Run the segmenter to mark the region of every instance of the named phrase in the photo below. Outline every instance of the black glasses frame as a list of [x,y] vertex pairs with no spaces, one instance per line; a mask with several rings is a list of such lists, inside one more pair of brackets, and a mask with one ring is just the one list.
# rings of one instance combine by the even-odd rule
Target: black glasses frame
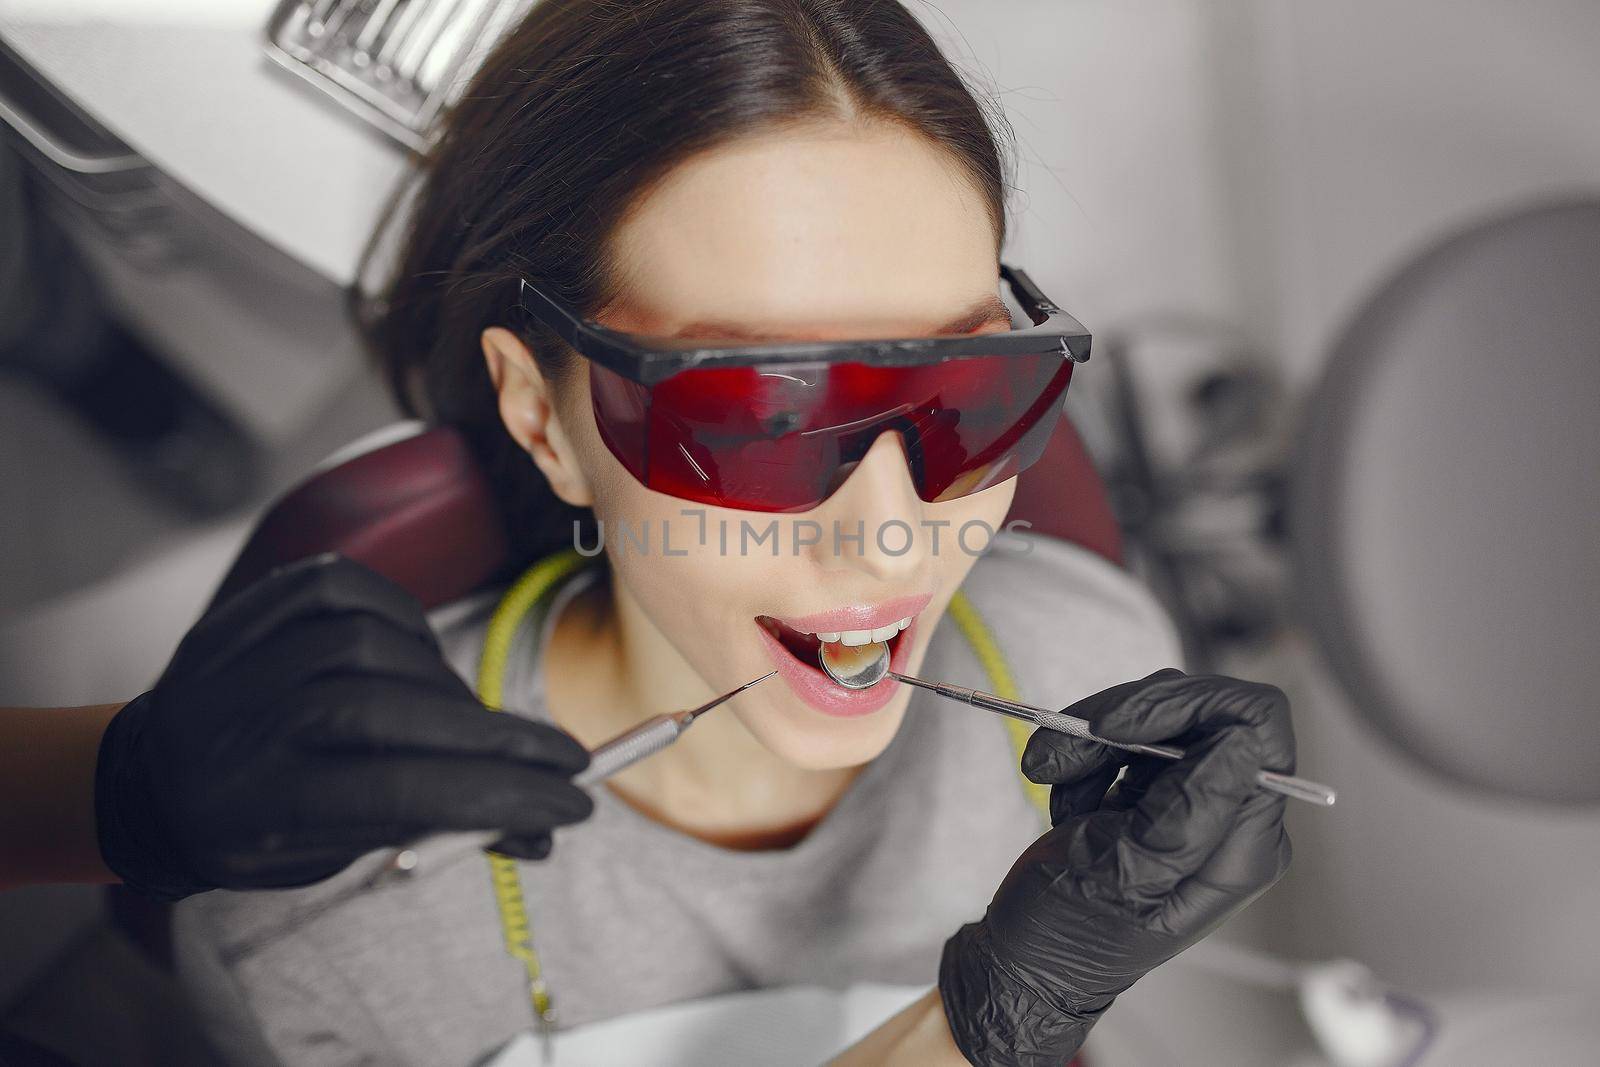
[[581,355],[641,385],[650,386],[689,368],[849,362],[888,366],[924,364],[971,356],[1020,355],[1057,352],[1077,364],[1089,360],[1092,336],[1081,323],[1046,297],[1022,269],[1001,265],[1000,274],[1032,325],[1007,332],[966,336],[843,341],[742,344],[711,344],[691,339],[657,338],[614,330],[582,317],[575,309],[525,278],[520,283],[519,306],[532,320],[551,329]]

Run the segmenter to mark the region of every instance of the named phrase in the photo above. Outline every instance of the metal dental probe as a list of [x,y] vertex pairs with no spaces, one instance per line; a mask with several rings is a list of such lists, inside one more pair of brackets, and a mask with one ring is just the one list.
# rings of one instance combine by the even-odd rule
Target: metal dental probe
[[776,674],[774,670],[690,710],[658,714],[602,744],[592,751],[590,765],[572,779],[576,785],[585,786],[604,780],[630,765],[670,746],[704,713]]
[[[928,681],[889,670],[890,655],[886,643],[876,642],[861,646],[821,643],[818,658],[825,672],[839,685],[853,689],[865,689],[888,677],[906,684],[931,691],[940,696],[1043,727],[1134,753],[1176,760],[1184,756],[1184,749],[1168,745],[1117,742],[1098,737],[1091,732],[1087,720],[1039,707],[1017,702],[970,688]],[[1260,770],[1256,781],[1264,789],[1321,806],[1332,806],[1336,799],[1336,792],[1327,786],[1294,776]]]
[[[670,746],[703,714],[776,674],[774,670],[692,709],[656,715],[603,743],[591,752],[591,761],[588,767],[573,778],[575,784],[587,786],[603,780],[631,765]],[[384,865],[375,871],[364,883],[368,889],[409,874],[419,865],[420,858],[417,846],[393,850]],[[501,830],[489,831],[468,831],[467,836],[479,849],[487,849],[505,836]],[[450,837],[455,835],[443,834],[436,837]]]

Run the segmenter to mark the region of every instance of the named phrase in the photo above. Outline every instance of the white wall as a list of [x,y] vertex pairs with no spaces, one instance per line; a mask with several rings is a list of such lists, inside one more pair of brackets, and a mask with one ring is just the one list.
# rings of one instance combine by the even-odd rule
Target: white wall
[[1055,298],[1097,332],[1150,312],[1177,309],[1232,317],[1238,304],[1221,201],[1223,177],[1214,163],[1215,110],[1206,47],[1206,5],[1195,0],[1073,2],[1069,0],[937,0],[929,5],[910,0],[950,53],[994,87],[1016,131],[1021,162],[1009,259],[1026,267]]
[[910,0],[944,43],[995,85],[1018,134],[1023,161],[1011,258],[1027,266],[1070,309],[1101,335],[1152,313],[1180,312],[1228,322],[1276,355],[1292,381],[1313,376],[1334,331],[1383,272],[1453,226],[1530,198],[1577,189],[1600,191],[1600,4],[1590,0],[1042,0]]
[[[1265,121],[1224,99],[1223,123],[1249,122],[1253,129],[1231,134],[1233,143],[1253,145],[1272,173],[1265,220],[1251,218],[1246,204],[1234,206],[1233,230],[1259,233],[1246,245],[1259,254],[1239,260],[1241,291],[1276,295],[1250,309],[1252,324],[1273,339],[1290,372],[1302,378],[1316,370],[1329,338],[1369,289],[1424,244],[1485,214],[1579,190],[1600,195],[1600,4],[1590,0],[1341,0],[1337,3],[1253,1],[1216,4],[1211,26],[1222,32],[1244,27],[1256,38],[1255,82],[1232,85],[1256,101]],[[1223,162],[1235,174],[1248,170],[1248,161],[1237,156]],[[1224,39],[1213,46],[1215,61],[1223,62]]]

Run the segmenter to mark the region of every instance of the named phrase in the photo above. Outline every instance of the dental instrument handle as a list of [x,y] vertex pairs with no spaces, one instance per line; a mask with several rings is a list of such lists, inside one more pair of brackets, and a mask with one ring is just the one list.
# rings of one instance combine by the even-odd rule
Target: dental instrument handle
[[633,764],[670,746],[703,714],[778,673],[772,671],[692,709],[655,715],[592,750],[588,767],[573,778],[575,785],[586,786],[597,783]]
[[[774,670],[692,709],[656,715],[591,750],[589,766],[571,779],[579,786],[593,785],[631,765],[670,746],[704,713],[776,674]],[[392,850],[388,861],[364,883],[369,889],[411,872],[420,861],[417,846]],[[476,848],[489,851],[506,836],[499,830],[465,831],[466,837]],[[454,837],[454,833],[429,836]]]
[[598,783],[632,764],[668,747],[681,735],[687,724],[679,721],[683,713],[668,713],[653,716],[637,726],[602,744],[591,752],[589,766],[573,778],[573,782],[581,787]]
[[1257,773],[1257,781],[1263,788],[1294,799],[1298,799],[1319,806],[1333,806],[1338,796],[1332,788],[1313,781],[1294,776],[1264,770]]
[[[1169,745],[1116,742],[1093,735],[1086,720],[1054,711],[1009,700],[974,689],[943,683],[931,682],[890,671],[889,675],[898,681],[932,691],[941,696],[1039,726],[1134,753],[1174,760],[1183,758],[1184,749]],[[1294,776],[1264,770],[1257,773],[1257,784],[1269,791],[1320,806],[1333,806],[1337,793],[1325,785]]]

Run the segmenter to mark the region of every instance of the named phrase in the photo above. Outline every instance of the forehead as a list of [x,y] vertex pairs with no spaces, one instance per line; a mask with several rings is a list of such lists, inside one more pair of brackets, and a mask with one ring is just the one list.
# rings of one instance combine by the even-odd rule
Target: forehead
[[622,297],[600,316],[609,326],[634,332],[675,333],[690,323],[717,322],[759,333],[801,337],[911,331],[945,320],[998,288],[996,234],[984,199],[949,155],[910,131],[884,123],[791,128],[738,141],[692,158],[673,169],[635,205],[613,239]]

